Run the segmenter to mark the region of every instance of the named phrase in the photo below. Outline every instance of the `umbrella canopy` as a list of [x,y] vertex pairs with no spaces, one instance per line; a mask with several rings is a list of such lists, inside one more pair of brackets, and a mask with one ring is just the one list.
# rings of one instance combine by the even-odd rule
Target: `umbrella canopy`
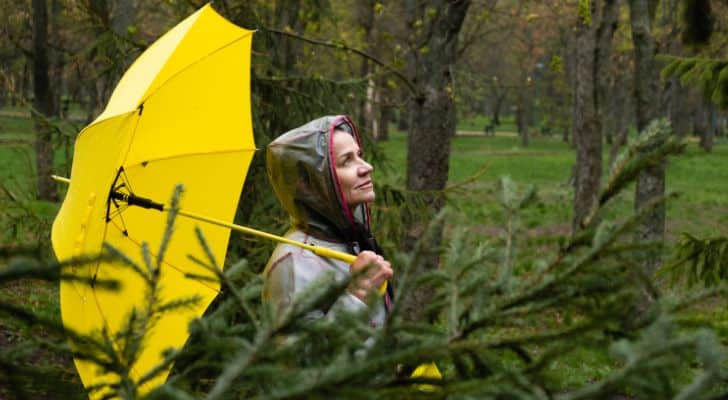
[[[178,182],[185,186],[182,204],[186,211],[203,213],[219,221],[232,222],[248,167],[255,150],[250,113],[250,52],[253,32],[233,25],[207,5],[174,27],[146,50],[122,77],[103,113],[80,133],[76,141],[69,189],[52,229],[52,244],[58,259],[63,260],[85,254],[98,254],[106,241],[143,266],[140,244],[147,241],[153,254],[159,248],[166,225],[167,214],[125,204],[112,198],[132,194],[159,201],[168,200]],[[195,306],[164,314],[146,334],[141,355],[132,367],[132,377],[139,378],[160,362],[165,349],[182,347],[188,336],[187,323],[202,314],[219,290],[219,285],[186,278],[185,273],[214,275],[188,260],[190,254],[200,259],[206,258],[194,234],[195,220],[179,219],[176,224],[160,273],[160,298],[162,302],[195,296],[201,299]],[[95,279],[117,279],[123,284],[120,292],[98,291],[91,286],[70,282],[61,282],[60,299],[63,324],[78,332],[88,334],[108,333],[112,336],[122,328],[134,308],[143,309],[147,304],[144,280],[131,270],[108,262],[75,267],[75,274]],[[207,224],[203,231],[219,264],[224,261],[230,230]],[[118,382],[118,376],[101,374],[95,365],[76,358],[75,363],[85,386]],[[150,388],[163,382],[168,371],[145,387]]]

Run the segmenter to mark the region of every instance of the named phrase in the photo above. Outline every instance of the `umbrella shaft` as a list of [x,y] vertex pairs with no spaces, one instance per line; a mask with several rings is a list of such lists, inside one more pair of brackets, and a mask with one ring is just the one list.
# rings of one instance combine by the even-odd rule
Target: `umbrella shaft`
[[356,258],[356,256],[322,247],[311,245],[301,242],[295,241],[290,239],[251,228],[229,223],[208,217],[184,211],[179,209],[179,215],[237,231],[261,237],[279,242],[293,245],[310,250],[316,254],[324,257],[336,259],[351,264]]
[[[336,259],[351,264],[357,258],[353,255],[322,247],[310,245],[305,243],[296,241],[251,228],[229,223],[219,220],[201,215],[179,210],[177,214],[193,219],[245,233],[272,240],[293,245],[310,250],[316,254],[324,257]],[[115,190],[110,192],[110,198],[125,202],[131,206],[137,206],[149,209],[155,209],[160,211],[164,211],[164,205],[147,198],[137,196],[133,194],[126,194]],[[53,175],[52,178],[60,182],[70,184],[70,179]]]

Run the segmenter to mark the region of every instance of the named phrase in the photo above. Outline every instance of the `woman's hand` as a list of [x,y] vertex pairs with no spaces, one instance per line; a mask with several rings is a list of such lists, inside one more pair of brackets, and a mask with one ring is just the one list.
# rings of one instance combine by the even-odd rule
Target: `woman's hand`
[[393,271],[390,263],[381,256],[371,251],[362,251],[350,266],[350,274],[354,277],[348,289],[350,293],[366,303],[371,292],[378,289],[389,279],[393,276]]

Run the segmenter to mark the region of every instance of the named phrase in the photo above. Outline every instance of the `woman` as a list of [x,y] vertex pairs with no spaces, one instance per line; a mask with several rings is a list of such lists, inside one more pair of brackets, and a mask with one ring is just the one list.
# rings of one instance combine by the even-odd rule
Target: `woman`
[[335,313],[339,310],[357,311],[373,307],[371,322],[372,326],[380,326],[384,321],[390,302],[390,293],[384,294],[383,300],[365,304],[373,298],[371,294],[393,275],[390,263],[377,254],[382,252],[370,232],[370,214],[368,204],[376,199],[371,174],[374,168],[362,158],[359,136],[353,123],[347,116],[330,116],[317,119],[280,136],[268,146],[267,165],[269,178],[280,203],[290,216],[291,228],[285,236],[290,239],[357,255],[356,260],[350,265],[340,261],[321,257],[308,250],[286,244],[278,244],[265,269],[264,299],[282,307],[289,305],[297,295],[326,275],[333,274],[338,280],[356,275],[360,278],[352,281],[346,293],[328,308],[315,311],[320,316]]

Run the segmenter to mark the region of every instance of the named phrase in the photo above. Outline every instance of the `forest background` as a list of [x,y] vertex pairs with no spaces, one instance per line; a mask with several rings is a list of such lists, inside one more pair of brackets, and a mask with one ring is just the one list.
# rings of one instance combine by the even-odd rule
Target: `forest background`
[[[251,92],[256,143],[260,149],[278,135],[320,115],[349,114],[360,125],[366,153],[376,167],[375,231],[401,269],[400,314],[391,325],[403,348],[412,350],[398,359],[371,358],[392,366],[434,356],[447,374],[440,392],[417,393],[430,396],[457,395],[586,398],[603,396],[718,397],[726,394],[724,351],[728,325],[722,280],[728,275],[728,145],[728,6],[720,0],[463,1],[409,0],[399,2],[313,1],[212,2],[217,11],[242,27],[255,30]],[[1,1],[0,14],[0,257],[6,266],[1,277],[0,396],[83,396],[62,335],[54,327],[59,320],[57,289],[58,270],[49,244],[49,230],[66,188],[50,180],[51,173],[69,177],[75,136],[101,112],[123,71],[157,37],[205,3],[192,1],[141,2],[126,0],[52,1]],[[206,396],[266,394],[288,397],[327,393],[344,382],[372,396],[400,398],[409,387],[390,375],[365,377],[345,363],[346,378],[313,380],[308,386],[190,384],[201,376],[218,383],[232,361],[222,357],[215,366],[179,368],[175,390]],[[254,158],[235,221],[282,234],[287,222],[266,181],[263,158]],[[245,265],[253,273],[260,272],[274,244],[233,235],[225,265]],[[234,310],[211,315],[226,321],[227,336],[248,322]],[[255,292],[255,278],[235,276],[236,284]],[[280,375],[286,355],[266,358]],[[136,396],[136,383],[114,389]],[[330,355],[350,343],[331,343]],[[234,383],[255,376],[238,371]],[[190,354],[206,348],[200,339]],[[179,365],[195,365],[181,354]],[[300,368],[323,368],[315,361]],[[428,327],[416,335],[412,326]],[[255,328],[241,335],[253,339]]]

